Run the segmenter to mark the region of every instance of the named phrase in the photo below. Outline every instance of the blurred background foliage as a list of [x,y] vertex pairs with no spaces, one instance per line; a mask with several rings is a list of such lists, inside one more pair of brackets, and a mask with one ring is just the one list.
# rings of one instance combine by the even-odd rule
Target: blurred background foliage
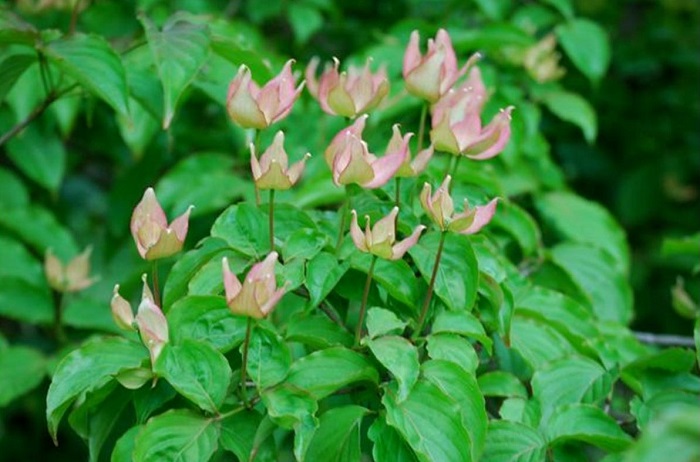
[[[442,27],[449,30],[462,61],[477,49],[485,55],[482,65],[488,88],[499,88],[487,107],[492,113],[509,103],[517,105],[512,146],[492,165],[479,164],[463,175],[481,179],[501,174],[491,187],[547,219],[547,206],[534,200],[532,193],[571,188],[582,196],[603,204],[625,228],[632,258],[630,272],[636,305],[632,329],[690,335],[692,323],[673,312],[670,289],[681,275],[692,298],[700,298],[697,268],[700,243],[700,4],[693,0],[625,1],[407,0],[402,1],[262,0],[82,1],[68,0],[22,0],[4,3],[0,28],[0,134],[8,131],[43,103],[45,87],[35,54],[19,52],[3,30],[15,30],[18,17],[42,31],[42,38],[50,42],[52,30],[90,32],[104,36],[121,55],[129,85],[130,120],[119,112],[119,102],[106,103],[79,92],[56,101],[23,132],[0,147],[0,249],[27,267],[0,268],[0,277],[15,278],[0,291],[0,305],[11,299],[33,307],[34,324],[18,321],[23,315],[0,311],[0,345],[28,342],[45,352],[61,351],[49,332],[55,301],[47,285],[26,282],[40,279],[41,267],[37,263],[49,243],[64,260],[88,245],[95,246],[92,262],[101,281],[67,302],[63,321],[78,332],[114,330],[108,309],[96,313],[94,306],[107,306],[115,280],[127,291],[136,289],[144,268],[127,233],[132,208],[147,186],[155,185],[168,214],[181,213],[189,203],[197,203],[188,240],[190,246],[206,235],[219,211],[238,198],[251,195],[245,132],[229,124],[223,104],[227,85],[238,65],[246,62],[259,82],[267,80],[289,56],[298,60],[298,71],[314,56],[362,64],[370,55],[376,64],[386,62],[393,85],[388,104],[371,118],[384,134],[394,121],[415,129],[421,102],[405,95],[400,79],[403,51],[411,30],[419,29],[426,38]],[[52,447],[44,429],[45,380],[39,388],[0,410],[0,446],[7,460],[43,458],[70,460],[84,457],[83,443],[70,431],[61,436],[61,450]],[[291,117],[281,123],[297,157],[308,151],[317,154],[296,200],[299,205],[334,206],[342,196],[331,187],[319,154],[343,122],[321,117],[316,104],[307,94]],[[154,69],[143,32],[149,20],[160,27],[179,10],[188,21],[184,69],[193,69],[181,94],[164,94],[152,73],[168,74],[168,69]],[[541,278],[555,278],[556,268],[544,266]],[[14,235],[22,235],[30,250],[17,244]],[[556,51],[546,48],[550,36],[556,37]],[[178,107],[170,116],[164,96]],[[39,365],[50,370],[57,354]],[[544,241],[555,241],[557,236],[544,230]],[[71,86],[71,81],[48,83]],[[383,145],[379,138],[369,145]]]

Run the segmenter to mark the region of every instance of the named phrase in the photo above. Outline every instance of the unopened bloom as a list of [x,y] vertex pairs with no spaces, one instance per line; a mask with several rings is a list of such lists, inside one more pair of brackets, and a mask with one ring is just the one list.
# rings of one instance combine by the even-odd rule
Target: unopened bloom
[[417,226],[411,235],[399,242],[396,242],[396,220],[399,211],[398,207],[394,207],[389,214],[381,219],[370,229],[370,221],[369,216],[365,216],[365,231],[363,232],[359,226],[356,211],[352,209],[352,219],[350,229],[351,236],[355,245],[360,251],[372,254],[385,259],[392,260],[397,260],[402,258],[406,251],[416,244],[425,226],[421,225]]
[[419,45],[420,37],[418,31],[413,31],[403,59],[403,75],[407,90],[412,94],[428,101],[434,103],[452,87],[459,77],[465,74],[468,69],[480,58],[479,54],[474,54],[462,68],[458,69],[456,55],[449,35],[444,29],[440,29],[437,33],[435,40],[429,38],[427,51],[425,55],[421,55]]
[[565,73],[565,69],[559,66],[560,54],[555,51],[556,45],[556,36],[553,34],[549,34],[536,44],[527,50],[524,57],[523,64],[525,68],[533,79],[541,83],[556,80],[562,77]]
[[260,319],[266,317],[273,309],[285,293],[285,287],[277,288],[274,269],[278,256],[277,252],[273,251],[261,262],[254,265],[246,276],[242,284],[230,270],[226,256],[222,259],[223,275],[226,301],[231,311],[236,314]]
[[135,330],[134,325],[135,320],[131,306],[132,305],[119,294],[119,284],[116,284],[113,290],[113,296],[111,302],[111,309],[113,320],[118,327],[123,330]]
[[495,212],[498,199],[494,199],[487,204],[483,206],[470,207],[466,198],[464,201],[464,211],[455,215],[453,201],[449,193],[449,184],[452,178],[448,175],[433,195],[431,192],[431,187],[429,183],[425,183],[420,196],[420,200],[424,210],[430,219],[443,231],[447,230],[462,234],[473,234],[479,231],[491,221]]
[[327,113],[352,118],[367,112],[377,106],[389,91],[389,83],[385,67],[381,67],[377,73],[373,74],[370,69],[370,59],[363,69],[351,65],[346,72],[339,72],[339,61],[334,58],[334,66],[326,68],[318,81],[315,75],[319,62],[318,58],[313,58],[307,67],[306,72],[306,79],[310,93],[318,100],[322,109]]
[[433,107],[432,128],[430,136],[436,150],[464,156],[477,160],[484,160],[498,155],[505,147],[511,135],[510,125],[512,106],[502,109],[487,126],[482,127],[481,112],[485,98],[485,92],[478,68],[474,68],[470,74],[470,78],[458,90],[451,90],[439,101]]
[[406,135],[398,142],[389,144],[384,156],[378,157],[370,153],[366,142],[361,138],[367,116],[363,115],[356,120],[353,125],[343,130],[337,134],[325,152],[325,158],[332,171],[333,180],[336,185],[345,185],[355,183],[365,188],[372,189],[380,187],[387,183],[396,173],[408,156],[408,143],[410,136]]
[[251,168],[255,183],[258,188],[262,190],[268,189],[283,190],[291,188],[298,180],[304,168],[306,160],[310,157],[309,152],[298,162],[289,167],[288,155],[284,149],[284,133],[280,130],[276,135],[273,142],[263,154],[257,159],[255,151],[255,145],[251,143]]
[[[427,148],[417,153],[415,157],[411,159],[410,149],[408,150],[404,160],[395,175],[397,177],[415,177],[424,171],[434,152],[434,148],[432,144]],[[402,148],[403,145],[409,141],[413,134],[409,133],[404,136],[401,135],[398,124],[393,125],[393,135],[386,150],[388,152],[394,152]]]
[[168,225],[166,216],[156,197],[154,190],[149,187],[145,192],[142,199],[134,209],[131,220],[130,228],[139,253],[145,260],[153,260],[170,256],[178,252],[182,249],[187,233],[189,216],[193,206],[189,207],[184,213]]
[[291,71],[294,60],[289,60],[279,75],[274,78],[261,88],[252,80],[250,69],[246,65],[241,65],[236,76],[230,83],[227,98],[227,110],[232,120],[244,128],[263,129],[287,116],[290,112],[303,87],[303,82],[295,88],[295,79]]
[[65,265],[54,255],[52,250],[48,249],[45,256],[44,267],[45,274],[49,284],[53,289],[61,293],[81,291],[94,283],[96,278],[89,278],[90,268],[90,264],[89,260],[92,249],[90,245],[80,254],[72,259]]
[[119,286],[115,285],[114,292],[111,304],[113,315],[118,326],[123,329],[133,329],[133,322],[135,321],[137,327],[142,341],[149,351],[151,359],[151,363],[155,364],[164,347],[169,341],[169,331],[167,321],[161,310],[156,304],[152,293],[147,283],[146,274],[142,276],[143,284],[142,299],[137,310],[137,315],[133,317],[131,306],[118,292]]

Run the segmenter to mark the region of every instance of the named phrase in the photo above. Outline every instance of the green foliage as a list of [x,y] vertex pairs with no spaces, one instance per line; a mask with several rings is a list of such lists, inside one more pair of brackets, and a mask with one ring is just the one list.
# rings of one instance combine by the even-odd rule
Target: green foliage
[[[324,0],[235,2],[179,1],[166,6],[157,2],[17,2],[16,10],[0,6],[0,156],[0,254],[0,449],[11,458],[33,460],[35,435],[17,435],[15,417],[23,412],[60,444],[51,460],[159,461],[164,460],[448,461],[654,460],[672,453],[681,461],[697,459],[700,325],[697,228],[665,239],[660,258],[684,277],[664,286],[669,302],[694,330],[694,346],[656,347],[634,335],[636,258],[616,213],[567,189],[568,164],[554,162],[562,143],[603,146],[609,121],[594,93],[606,88],[607,72],[616,72],[616,42],[602,22],[584,16],[585,8],[571,0],[442,2],[404,1],[400,14],[386,3],[349,5]],[[431,127],[420,127],[422,103],[405,92],[401,61],[411,30],[433,38],[439,23],[450,32],[460,66],[476,50],[486,55],[479,63],[489,95],[483,110],[483,125],[501,108],[514,105],[509,144],[499,156],[482,162],[436,153],[424,173],[372,189],[335,186],[325,160],[329,143],[349,121],[324,113],[306,92],[274,127],[255,131],[235,126],[227,116],[227,86],[242,64],[262,86],[293,56],[297,74],[315,54],[341,57],[341,69],[372,56],[371,71],[385,65],[391,93],[369,116],[363,138],[381,160],[393,125],[425,136],[410,140],[411,152],[428,144]],[[183,252],[161,260],[142,262],[133,243],[152,245],[153,229],[130,230],[129,219],[144,189],[152,184],[169,221],[194,205]],[[459,234],[439,230],[417,200],[424,182],[436,186],[448,172],[453,176],[452,198],[457,212],[500,198],[493,220],[477,233]],[[429,227],[404,256],[390,261],[360,252],[346,232],[350,208],[376,224],[397,202],[401,207],[389,240],[405,238],[419,225]],[[292,163],[311,152],[300,185],[270,194],[256,187],[250,173],[250,143],[262,154],[278,129],[284,132]],[[64,265],[90,245],[92,270],[74,267],[57,277],[67,279],[84,269],[90,284],[74,292],[60,293],[47,250]],[[135,321],[122,311],[118,329],[110,320],[109,303],[137,301],[143,273],[149,274]],[[241,293],[222,277],[222,261],[244,287]],[[276,268],[262,276],[261,261],[274,250]],[[271,282],[285,294],[273,307],[267,306]],[[157,238],[173,238],[174,230],[159,230]]]

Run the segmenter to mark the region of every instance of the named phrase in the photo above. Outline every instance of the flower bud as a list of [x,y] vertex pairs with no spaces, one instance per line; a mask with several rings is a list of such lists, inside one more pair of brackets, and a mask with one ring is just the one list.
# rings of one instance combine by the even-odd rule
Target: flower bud
[[352,118],[366,113],[378,105],[388,92],[389,84],[386,70],[383,66],[375,75],[370,70],[370,59],[368,59],[365,67],[361,69],[351,65],[346,72],[339,72],[339,61],[334,58],[334,66],[326,68],[317,82],[315,75],[319,60],[315,57],[306,68],[306,78],[310,92],[319,102],[323,110],[327,113]]
[[470,207],[466,199],[464,200],[464,211],[455,215],[453,201],[449,193],[449,185],[452,178],[448,175],[438,189],[432,194],[430,183],[425,183],[420,196],[420,200],[424,210],[430,219],[443,231],[447,230],[462,234],[473,234],[479,231],[491,221],[495,212],[498,199],[494,199],[487,204],[483,206]]
[[142,278],[144,283],[143,295],[135,319],[142,341],[149,351],[151,358],[151,363],[155,364],[165,345],[169,340],[169,331],[167,321],[161,310],[155,303],[151,292],[147,284],[145,273]]
[[274,250],[261,262],[254,265],[248,273],[242,284],[231,271],[226,256],[222,260],[223,278],[227,305],[234,314],[260,319],[268,316],[285,293],[285,287],[277,288],[274,270],[278,255]]
[[120,284],[116,284],[113,290],[113,296],[111,302],[111,311],[115,323],[121,330],[135,330],[134,323],[135,319],[132,311],[131,304],[122,297],[119,293]]
[[288,162],[288,156],[284,148],[284,133],[280,130],[276,135],[273,142],[258,160],[256,156],[254,144],[251,144],[251,168],[255,183],[258,189],[263,190],[269,189],[284,190],[291,188],[298,180],[304,168],[306,160],[311,156],[308,152],[300,161],[289,167]]
[[93,248],[89,246],[80,254],[72,259],[65,265],[54,255],[52,249],[47,249],[44,264],[44,269],[49,285],[55,290],[62,293],[80,291],[92,285],[98,279],[89,277],[90,269],[90,264],[89,259]]
[[139,253],[145,260],[153,260],[167,257],[176,253],[182,249],[187,233],[189,216],[193,206],[189,207],[186,211],[169,225],[164,212],[155,195],[154,189],[149,187],[145,192],[141,201],[136,206],[132,215],[130,228]]
[[396,220],[399,211],[398,207],[394,207],[389,214],[381,219],[370,230],[370,223],[369,216],[365,216],[365,229],[364,234],[358,224],[357,214],[355,210],[351,210],[352,218],[350,229],[351,236],[355,245],[360,251],[372,254],[384,259],[393,260],[398,260],[402,258],[406,251],[416,244],[425,226],[421,225],[417,226],[410,236],[397,243],[396,240]]
[[230,83],[227,98],[227,110],[232,120],[244,128],[263,129],[284,118],[289,114],[303,87],[303,82],[295,89],[295,79],[291,71],[294,60],[288,60],[279,75],[274,78],[261,88],[252,80],[250,69],[246,65],[241,65],[236,76]]

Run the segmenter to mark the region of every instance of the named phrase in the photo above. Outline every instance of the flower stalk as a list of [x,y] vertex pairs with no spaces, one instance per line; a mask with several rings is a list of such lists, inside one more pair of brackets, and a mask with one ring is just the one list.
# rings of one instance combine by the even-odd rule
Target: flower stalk
[[447,231],[442,231],[433,269],[429,283],[428,290],[422,306],[420,316],[415,330],[413,334],[414,339],[421,335],[423,328],[434,290],[434,287],[441,258]]
[[242,349],[242,358],[241,373],[240,386],[241,396],[243,403],[246,408],[250,408],[250,404],[247,399],[247,387],[246,383],[247,379],[246,371],[247,373],[248,354],[250,339],[252,330],[253,318],[248,316],[247,323],[246,332]]
[[274,251],[274,202],[275,190],[270,188],[269,193],[269,204],[268,208],[269,216],[269,226],[270,252]]
[[366,281],[363,292],[359,316],[355,334],[355,340],[354,345],[358,346],[361,338],[366,310],[367,306],[367,302],[369,291],[373,277],[374,268],[377,259],[377,255],[373,255],[371,261],[369,269],[367,275]]

